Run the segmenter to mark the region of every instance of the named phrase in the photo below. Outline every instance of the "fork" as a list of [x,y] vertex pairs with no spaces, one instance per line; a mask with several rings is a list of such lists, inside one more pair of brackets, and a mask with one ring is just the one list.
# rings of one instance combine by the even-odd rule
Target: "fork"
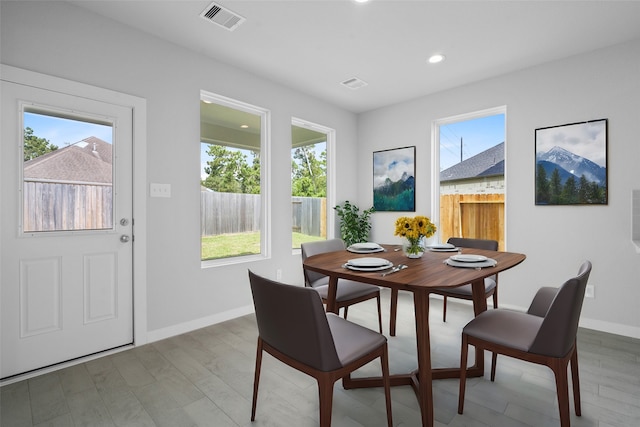
[[390,271],[382,273],[381,276],[384,277],[387,275],[397,272],[404,269],[408,267],[407,265],[402,264],[398,264],[398,265],[390,270]]

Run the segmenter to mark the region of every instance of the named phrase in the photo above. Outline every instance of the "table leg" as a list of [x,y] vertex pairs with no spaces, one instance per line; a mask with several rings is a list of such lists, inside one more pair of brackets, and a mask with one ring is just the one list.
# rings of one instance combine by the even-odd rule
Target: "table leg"
[[337,290],[338,278],[334,276],[330,276],[329,279],[327,298],[326,305],[326,311],[332,313],[339,314],[338,311],[336,302]]
[[416,391],[421,409],[422,421],[422,426],[432,427],[434,422],[432,383],[432,372],[430,348],[429,319],[429,292],[414,292],[414,304],[416,325],[417,347],[417,359],[418,363],[417,378],[418,383],[413,386],[418,388]]
[[390,336],[395,336],[396,334],[397,307],[398,303],[398,289],[392,288],[391,291],[390,314],[390,330],[389,332]]
[[[474,312],[475,316],[477,316],[481,313],[487,310],[487,306],[485,293],[484,278],[476,281],[472,282],[472,293]],[[475,365],[471,369],[480,372],[482,376],[484,373],[484,351],[475,351]]]

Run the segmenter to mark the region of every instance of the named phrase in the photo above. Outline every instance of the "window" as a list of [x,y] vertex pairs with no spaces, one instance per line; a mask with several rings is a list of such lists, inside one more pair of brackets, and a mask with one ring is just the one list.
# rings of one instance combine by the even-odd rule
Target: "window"
[[268,242],[265,233],[267,221],[267,187],[265,169],[268,162],[266,143],[268,119],[268,112],[256,107],[202,91],[200,104],[201,132],[201,261],[238,259],[247,256],[268,256]]
[[434,222],[437,226],[439,239],[444,242],[450,237],[459,237],[498,240],[500,251],[505,249],[505,134],[505,123],[506,109],[501,107],[437,121],[434,127],[434,202]]
[[327,157],[328,147],[332,145],[334,130],[299,119],[293,119],[291,130],[292,140],[291,159],[292,169],[291,173],[292,201],[292,249],[299,249],[301,243],[317,240],[327,239],[328,219],[332,215],[327,215],[328,177],[327,169],[328,163]]
[[92,230],[109,230],[113,228],[113,123],[107,118],[95,118],[88,115],[79,116],[77,113],[30,105],[23,108],[23,165],[22,174],[23,182],[22,229],[24,233]]

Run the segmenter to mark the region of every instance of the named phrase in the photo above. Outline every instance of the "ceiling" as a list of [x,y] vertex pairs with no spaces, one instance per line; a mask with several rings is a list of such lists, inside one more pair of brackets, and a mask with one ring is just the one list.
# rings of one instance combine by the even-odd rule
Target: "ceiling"
[[[356,113],[367,111],[547,62],[640,38],[640,1],[482,1],[372,0],[367,3],[358,3],[353,0],[318,0],[274,1],[218,0],[219,4],[246,19],[232,32],[200,17],[212,1],[69,1],[75,4],[222,62],[230,64],[313,96]],[[354,76],[369,84],[355,91],[340,84]],[[443,53],[447,59],[439,64],[427,64],[428,57],[435,53]]]

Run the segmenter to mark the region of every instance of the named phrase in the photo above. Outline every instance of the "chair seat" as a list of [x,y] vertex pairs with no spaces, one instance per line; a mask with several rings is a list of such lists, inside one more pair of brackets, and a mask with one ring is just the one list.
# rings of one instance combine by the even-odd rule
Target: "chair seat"
[[333,338],[337,354],[340,361],[343,366],[347,365],[360,357],[364,354],[371,352],[385,343],[387,339],[382,335],[374,331],[343,319],[332,313],[327,313],[327,319]]
[[520,312],[502,309],[497,309],[483,312],[468,323],[463,329],[463,333],[473,337],[504,346],[527,352],[531,347],[538,333],[544,318]]
[[[376,286],[366,284],[349,280],[339,279],[336,298],[336,302],[339,303],[379,292],[379,288]],[[328,283],[329,279],[327,276],[312,283],[311,286],[313,288],[320,294],[321,298],[326,299],[328,294]]]
[[[434,291],[437,293],[441,292],[450,295],[461,296],[465,296],[472,297],[472,284],[467,284],[462,286],[450,288],[438,288]],[[485,294],[491,291],[496,288],[496,283],[494,279],[490,278],[485,278],[484,282],[485,286]]]

